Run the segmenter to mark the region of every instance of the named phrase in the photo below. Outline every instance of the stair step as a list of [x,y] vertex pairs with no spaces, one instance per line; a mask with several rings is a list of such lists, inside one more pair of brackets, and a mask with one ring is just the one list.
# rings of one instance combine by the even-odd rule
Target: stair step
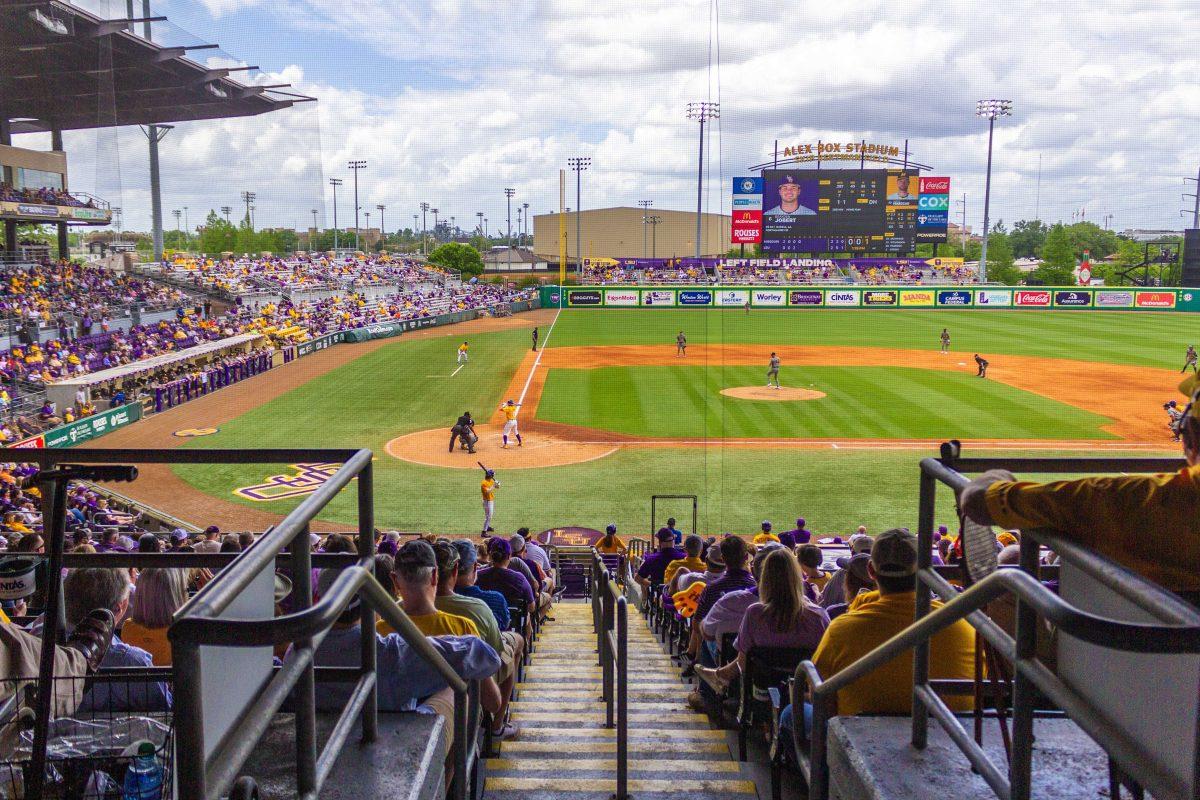
[[[525,734],[530,731],[547,731],[551,729],[539,729],[525,728],[518,739],[503,742],[500,749],[502,755],[512,753],[537,753],[547,757],[560,754],[563,758],[574,758],[578,753],[595,754],[615,754],[617,745],[616,741],[552,741],[550,736],[547,741],[525,741]],[[686,751],[692,754],[729,755],[728,745],[723,741],[686,741]],[[629,749],[631,756],[650,756],[662,753],[662,736],[655,737],[630,742]],[[680,745],[680,737],[672,735],[671,740],[672,745]]]
[[[509,759],[501,757],[486,760],[489,774],[501,771],[515,771],[521,773],[555,771],[615,771],[617,767],[616,759],[575,758],[559,759],[541,757],[533,758]],[[641,758],[629,760],[630,772],[740,773],[740,764],[732,761],[715,761]]]
[[[558,729],[549,727],[522,728],[518,741],[569,739],[583,738],[603,740],[616,739],[616,730],[608,728],[589,729],[567,728]],[[725,741],[727,732],[706,727],[699,729],[672,730],[669,734],[670,742],[687,744],[692,742],[711,741]],[[655,741],[660,743],[664,741],[664,737],[643,729],[631,730],[629,734],[631,742],[642,741]],[[505,741],[504,746],[510,744]]]
[[[611,779],[544,777],[489,777],[485,781],[485,792],[500,791],[552,791],[558,793],[593,792],[612,792],[614,784]],[[721,794],[756,795],[754,783],[747,780],[629,779],[628,784],[629,793],[636,794],[655,792],[668,793],[676,797],[685,792],[693,794],[703,793],[707,797],[710,793]]]

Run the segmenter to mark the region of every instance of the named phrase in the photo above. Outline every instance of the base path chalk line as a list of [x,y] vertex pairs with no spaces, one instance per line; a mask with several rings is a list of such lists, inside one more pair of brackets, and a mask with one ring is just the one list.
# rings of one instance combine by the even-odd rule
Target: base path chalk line
[[562,310],[561,306],[557,311],[545,338],[542,343],[542,349],[538,351],[538,354],[530,370],[516,405],[523,405],[528,390],[534,374],[541,360]]
[[453,377],[458,374],[458,372],[462,370],[465,366],[465,364],[461,364],[455,369],[453,373],[451,373],[450,377]]

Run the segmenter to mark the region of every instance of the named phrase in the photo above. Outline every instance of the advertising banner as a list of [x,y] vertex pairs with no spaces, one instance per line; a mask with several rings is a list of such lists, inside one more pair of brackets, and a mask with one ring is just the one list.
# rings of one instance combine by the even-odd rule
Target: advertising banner
[[1096,307],[1119,308],[1129,308],[1134,306],[1134,291],[1096,291],[1094,303]]
[[717,292],[716,299],[717,306],[742,306],[749,302],[749,290],[721,290]]
[[1180,292],[1177,309],[1184,311],[1200,311],[1200,292],[1193,291],[1186,289]]
[[606,306],[637,306],[640,302],[640,296],[638,290],[606,290],[604,302]]
[[825,304],[831,306],[858,306],[860,296],[858,290],[830,290],[825,292]]
[[139,420],[142,416],[143,408],[140,403],[133,403],[103,412],[42,433],[44,446],[48,448],[63,448],[98,438],[115,429]]
[[403,332],[404,328],[403,323],[376,323],[357,330],[366,335],[366,339],[375,339],[386,338],[398,335]]
[[334,333],[324,335],[297,345],[297,356],[305,356],[326,348],[342,341],[344,336],[343,332],[339,331]]
[[[401,331],[419,330],[460,321],[452,318],[455,315],[449,314],[432,317],[427,317],[408,320],[398,323]],[[382,338],[379,335],[372,338]]]
[[643,306],[675,306],[675,292],[672,290],[644,290],[641,295],[641,302]]
[[54,206],[21,203],[17,205],[18,213],[28,215],[58,217],[58,209]]
[[935,296],[933,290],[928,289],[926,290],[901,290],[899,296],[899,302],[901,306],[933,306],[935,301]]
[[678,293],[678,303],[682,306],[710,306],[713,302],[713,292],[708,290],[680,290]]
[[70,216],[77,219],[92,220],[108,220],[112,213],[101,209],[85,208],[71,208],[69,212]]
[[1014,297],[1015,305],[1022,307],[1046,307],[1051,305],[1051,292],[1048,290],[1024,290],[1022,291],[1016,291]]
[[597,306],[602,305],[603,298],[600,290],[568,290],[567,295],[567,302],[568,306]]
[[1092,296],[1091,292],[1083,291],[1056,291],[1054,294],[1054,306],[1059,307],[1090,307],[1092,303]]
[[975,293],[975,305],[983,307],[1008,307],[1012,305],[1012,291],[1008,290],[977,290]]
[[794,290],[789,293],[789,305],[794,306],[821,306],[823,302],[823,295],[821,291],[817,290]]
[[942,290],[937,292],[937,305],[942,306],[955,306],[959,307],[970,306],[972,298],[970,291],[964,290]]
[[949,219],[950,199],[950,177],[920,177],[919,182],[919,195],[917,205],[915,236],[916,242],[947,242],[947,231]]
[[921,195],[948,195],[950,191],[950,177],[921,177],[919,180],[919,191]]
[[893,290],[869,290],[862,293],[863,305],[875,307],[884,306],[893,306],[897,304],[898,292]]
[[1150,308],[1171,309],[1175,307],[1176,301],[1176,294],[1172,291],[1148,292],[1140,291],[1136,293],[1135,302],[1135,306],[1139,308]]
[[[756,306],[784,306],[787,302],[787,296],[785,291],[781,290],[768,290],[761,289],[753,291],[752,298],[752,304]],[[818,300],[821,294],[817,292]]]
[[35,436],[21,440],[10,445],[8,447],[19,449],[33,449],[45,447],[45,443],[44,436],[40,434]]
[[737,244],[756,244],[762,241],[762,210],[749,210],[736,207],[732,209],[731,228],[731,242]]

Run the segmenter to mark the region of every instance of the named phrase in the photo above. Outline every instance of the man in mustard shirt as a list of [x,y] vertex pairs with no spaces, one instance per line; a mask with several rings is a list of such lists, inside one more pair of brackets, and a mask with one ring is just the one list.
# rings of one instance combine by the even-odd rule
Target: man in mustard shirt
[[[395,556],[393,576],[401,598],[400,605],[419,630],[427,636],[481,636],[478,627],[469,619],[437,609],[435,602],[438,581],[436,557],[432,546],[422,539],[415,539],[406,543]],[[382,617],[377,624],[377,633],[385,636],[395,631]]]
[[963,513],[978,523],[1009,528],[1049,528],[1112,559],[1195,604],[1200,598],[1200,491],[1200,389],[1200,379],[1194,374],[1178,386],[1190,401],[1176,428],[1181,438],[1187,466],[1176,473],[1090,477],[1041,484],[1019,480],[1007,470],[992,470],[981,475],[964,488],[958,500]]
[[482,534],[485,534],[495,531],[491,524],[494,508],[494,501],[495,491],[500,485],[493,470],[485,469],[485,476],[480,486],[484,513],[484,518]]

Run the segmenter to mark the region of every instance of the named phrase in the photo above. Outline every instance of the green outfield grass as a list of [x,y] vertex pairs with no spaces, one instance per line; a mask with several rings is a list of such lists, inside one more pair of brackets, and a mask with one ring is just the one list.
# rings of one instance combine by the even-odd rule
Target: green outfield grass
[[[716,442],[706,448],[627,449],[594,462],[554,468],[503,471],[497,501],[496,530],[576,524],[600,528],[612,520],[624,531],[642,535],[648,526],[650,494],[699,494],[702,530],[752,532],[764,517],[781,523],[800,514],[818,531],[844,533],[863,523],[875,531],[898,524],[915,525],[919,451],[741,449]],[[225,424],[218,434],[188,443],[189,447],[370,447],[376,454],[376,520],[381,527],[458,533],[479,532],[478,471],[422,467],[395,460],[383,451],[387,441],[406,432],[450,425],[465,408],[487,419],[528,349],[528,330],[518,330],[471,336],[471,363],[453,378],[454,349],[460,338],[451,328],[443,338],[401,338]],[[1185,315],[1052,313],[855,311],[736,312],[607,310],[565,312],[554,329],[549,345],[671,342],[682,325],[692,341],[812,343],[934,348],[943,320],[951,329],[957,349],[977,336],[995,340],[984,352],[995,353],[1007,336],[1007,351],[1168,366],[1180,361],[1190,319]],[[958,432],[942,404],[963,402],[985,410],[971,425],[982,425],[990,403],[1026,404],[1032,396],[992,382],[912,370],[867,370],[872,382],[887,374],[883,390],[860,390],[852,375],[837,383],[839,412],[827,417],[840,437],[870,416],[882,416],[890,426],[866,431],[874,435],[949,438]],[[692,410],[697,427],[703,418],[689,392],[721,382],[718,374],[694,378],[695,364],[637,381],[642,413],[673,425],[668,398]],[[297,499],[254,504],[234,496],[231,491],[284,471],[274,466],[219,466],[176,467],[182,478],[214,496],[282,513],[299,504]],[[1034,405],[999,419],[991,434],[1010,436],[1015,425],[1039,430],[1049,416],[1079,435],[1098,436],[1099,418],[1038,398]],[[546,411],[586,404],[595,424],[619,410],[622,393],[599,387],[569,390],[550,386],[541,403]],[[772,436],[821,435],[813,419],[817,402],[772,404],[758,415]],[[354,491],[346,491],[328,508],[325,520],[353,522]],[[896,396],[938,391],[937,401],[895,406]],[[752,367],[737,384],[765,383],[761,368]],[[556,384],[572,371],[555,369],[550,377]],[[664,381],[679,381],[680,389],[661,392]],[[947,520],[954,506],[948,497],[941,504]],[[751,430],[751,421],[738,418],[739,431]],[[855,371],[822,367],[830,375]],[[1035,425],[1030,407],[1044,418]],[[682,517],[682,503],[670,510]],[[793,373],[785,365],[784,384]],[[1163,453],[1173,453],[1164,438]]]
[[783,385],[815,389],[827,395],[821,399],[785,402],[738,399],[719,394],[722,388],[763,385],[765,370],[758,366],[646,366],[549,370],[537,419],[649,437],[812,438],[816,437],[891,438],[1103,439],[1118,438],[1099,429],[1109,419],[994,381],[984,381],[966,372],[954,373],[912,368],[795,367],[782,370]]

